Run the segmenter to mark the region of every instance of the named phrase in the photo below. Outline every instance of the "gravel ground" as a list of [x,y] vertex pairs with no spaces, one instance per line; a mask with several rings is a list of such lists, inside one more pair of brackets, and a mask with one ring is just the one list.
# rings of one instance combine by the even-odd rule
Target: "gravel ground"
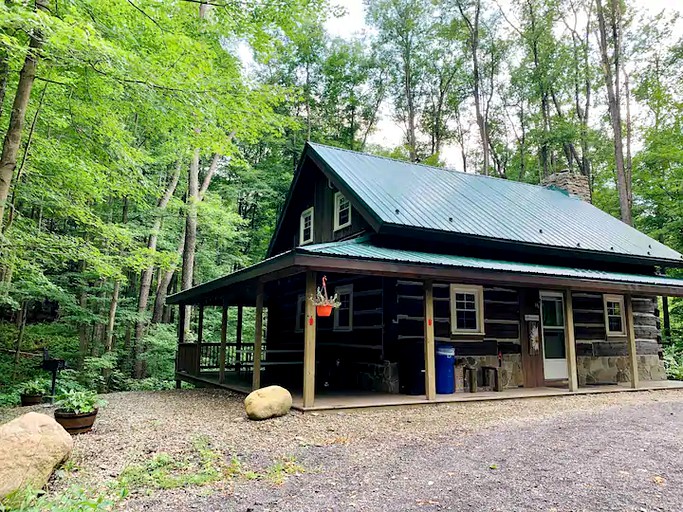
[[[192,440],[201,435],[210,440],[211,447],[229,460],[236,456],[244,469],[264,474],[276,461],[292,457],[304,471],[278,484],[267,478],[252,480],[239,476],[217,484],[162,491],[134,491],[116,510],[145,511],[405,510],[678,511],[683,508],[683,391],[678,390],[440,405],[410,408],[300,415],[296,413],[264,422],[248,422],[243,415],[241,396],[217,390],[184,390],[180,391],[119,393],[106,396],[110,404],[100,412],[94,432],[76,437],[74,460],[78,470],[52,484],[51,493],[75,483],[93,489],[115,479],[129,464],[139,464],[162,452],[179,457],[192,452]],[[29,409],[0,410],[0,423]]]

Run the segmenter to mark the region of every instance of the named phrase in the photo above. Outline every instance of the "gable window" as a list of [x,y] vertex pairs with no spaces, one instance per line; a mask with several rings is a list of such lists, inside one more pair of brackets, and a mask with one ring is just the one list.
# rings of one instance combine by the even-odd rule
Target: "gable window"
[[345,198],[341,192],[336,192],[334,196],[334,230],[336,231],[351,225],[351,207],[349,201]]
[[484,334],[483,305],[483,288],[480,286],[469,286],[452,284],[450,288],[451,318],[451,332],[454,334]]
[[620,295],[604,295],[605,324],[607,336],[625,336],[626,334],[625,326],[624,303],[624,297]]
[[314,208],[310,207],[302,212],[300,219],[300,224],[299,245],[302,245],[313,242],[313,218]]
[[353,318],[353,285],[337,286],[335,291],[339,298],[341,305],[334,310],[334,323],[333,327],[335,331],[348,331],[352,330]]
[[295,332],[302,332],[304,327],[305,319],[305,295],[302,294],[297,297],[296,317],[295,324]]

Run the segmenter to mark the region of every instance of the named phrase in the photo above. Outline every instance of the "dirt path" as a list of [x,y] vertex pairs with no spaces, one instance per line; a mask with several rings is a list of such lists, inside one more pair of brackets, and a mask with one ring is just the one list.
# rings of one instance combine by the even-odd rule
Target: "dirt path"
[[140,466],[165,454],[177,461],[196,450],[196,439],[200,438],[234,470],[231,477],[208,483],[160,491],[159,485],[131,487],[131,494],[116,510],[182,511],[187,510],[263,511],[270,510],[540,510],[592,510],[679,511],[683,500],[683,391],[665,391],[464,404],[302,416],[297,414],[257,424],[243,420],[240,397],[219,391],[198,390],[151,393],[121,393],[108,396],[110,404],[101,414],[95,432],[76,438],[75,469],[54,483],[53,493],[75,484],[91,488],[116,480],[127,468]]

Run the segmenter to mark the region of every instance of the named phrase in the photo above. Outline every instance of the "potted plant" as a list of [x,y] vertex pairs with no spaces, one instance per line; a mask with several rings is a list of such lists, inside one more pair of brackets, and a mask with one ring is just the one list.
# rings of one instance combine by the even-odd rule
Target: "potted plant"
[[35,379],[24,384],[20,389],[21,406],[28,406],[41,404],[48,389],[48,385],[47,382],[41,379]]
[[323,275],[322,282],[322,288],[318,287],[316,293],[316,297],[308,297],[316,307],[316,315],[322,317],[328,317],[331,315],[332,309],[340,306],[341,304],[337,294],[331,297],[328,297],[326,286],[327,278]]
[[58,397],[57,408],[54,413],[55,420],[68,432],[73,435],[87,432],[91,430],[99,408],[107,403],[97,397],[97,393],[90,391],[82,391],[72,390]]

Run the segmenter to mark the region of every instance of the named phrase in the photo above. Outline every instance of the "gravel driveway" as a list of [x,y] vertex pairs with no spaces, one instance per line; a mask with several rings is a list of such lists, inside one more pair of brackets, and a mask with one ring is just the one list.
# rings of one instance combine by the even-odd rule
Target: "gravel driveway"
[[[683,507],[683,390],[439,405],[426,407],[312,415],[291,414],[283,418],[257,423],[242,420],[241,397],[212,389],[152,393],[122,393],[110,395],[95,432],[77,437],[75,460],[81,470],[64,480],[92,487],[114,479],[127,465],[144,461],[160,452],[180,454],[189,449],[191,437],[202,435],[227,459],[238,457],[244,467],[259,472],[284,456],[293,459],[305,472],[287,477],[281,485],[267,479],[251,480],[237,476],[228,482],[170,490],[137,491],[118,506],[116,510],[193,511],[401,510],[680,511]],[[68,483],[56,481],[53,492]]]

